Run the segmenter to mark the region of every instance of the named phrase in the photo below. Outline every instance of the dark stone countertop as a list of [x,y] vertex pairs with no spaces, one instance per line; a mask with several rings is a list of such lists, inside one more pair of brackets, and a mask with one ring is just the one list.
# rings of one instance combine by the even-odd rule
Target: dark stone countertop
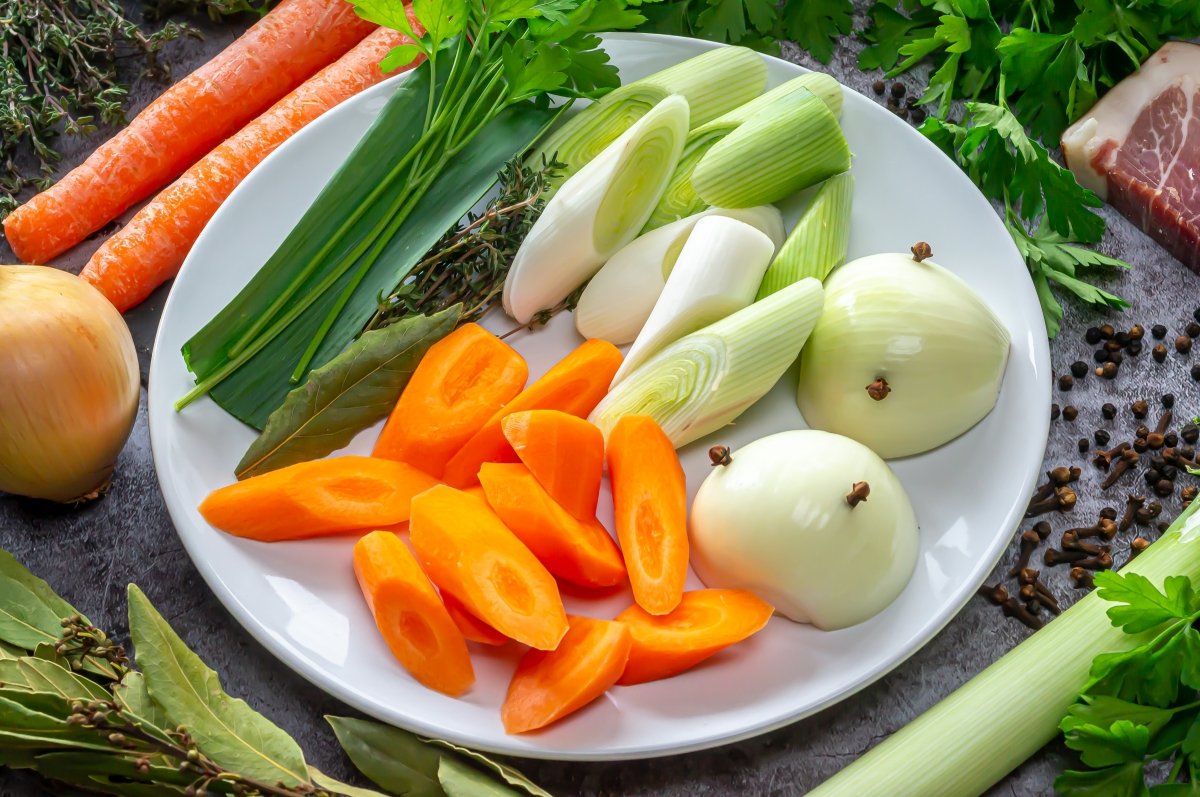
[[[137,582],[180,634],[220,675],[226,686],[296,737],[315,766],[336,777],[351,778],[349,766],[321,718],[326,713],[352,713],[274,659],[231,618],[201,579],[178,540],[162,500],[150,456],[143,395],[142,410],[130,442],[120,458],[115,485],[103,499],[73,511],[0,496],[0,543],[98,623],[123,638],[126,632],[124,590],[128,582]],[[664,759],[600,764],[521,762],[524,771],[553,792],[565,795],[799,795],[818,784],[976,674],[1031,633],[978,598],[921,651],[879,682],[819,715],[755,739],[709,751]],[[1062,332],[1051,348],[1055,375],[1064,373],[1075,360],[1090,361],[1093,348],[1083,342],[1084,328],[1109,320],[1119,327],[1164,323],[1176,336],[1200,303],[1200,280],[1107,207],[1103,212],[1111,227],[1103,249],[1134,264],[1134,271],[1111,280],[1109,288],[1130,300],[1131,310],[1105,318],[1068,301]],[[1159,395],[1169,391],[1177,396],[1176,418],[1200,415],[1200,390],[1188,375],[1192,359],[1171,353],[1163,365],[1152,362],[1148,346],[1139,358],[1127,358],[1118,378],[1108,382],[1089,374],[1069,393],[1055,392],[1055,401],[1079,407],[1078,420],[1053,422],[1046,452],[1046,467],[1081,462],[1076,442],[1100,427],[1113,431],[1113,442],[1130,438],[1136,425],[1127,407],[1137,397],[1151,401],[1151,426],[1157,417]],[[991,795],[1049,795],[1054,776],[1067,762],[1065,748],[1055,742],[995,788]],[[1101,494],[1096,469],[1084,462],[1074,517],[1057,519],[1054,530],[1091,523],[1102,505],[1120,506],[1129,491],[1144,491],[1140,476],[1129,476],[1108,494]],[[204,25],[206,40],[172,44],[167,59],[178,76],[188,73],[235,36],[236,25]],[[162,289],[128,316],[142,361],[143,381],[165,293]],[[847,40],[826,69],[850,87],[867,94],[878,75],[859,72],[854,59],[859,46]],[[0,796],[42,794],[34,779],[0,770]],[[161,84],[139,78],[132,93],[135,110],[161,90]],[[77,271],[100,239],[79,246],[58,264]],[[63,169],[76,165],[93,142],[68,142]],[[1054,591],[1065,598],[1075,595],[1060,567],[1047,574]],[[1115,421],[1101,421],[1100,406],[1110,400],[1121,409]],[[1178,498],[1166,500],[1163,518],[1173,517],[1180,507]],[[790,60],[822,68],[787,47]],[[0,262],[14,262],[11,252],[0,241]],[[1010,566],[1017,552],[1011,547],[997,572]],[[1129,533],[1117,541],[1118,552],[1128,545]]]

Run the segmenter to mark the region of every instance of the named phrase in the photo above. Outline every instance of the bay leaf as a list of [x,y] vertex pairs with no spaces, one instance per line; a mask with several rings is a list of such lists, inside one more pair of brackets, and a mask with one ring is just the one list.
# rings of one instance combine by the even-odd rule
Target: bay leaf
[[451,755],[445,755],[441,758],[438,774],[440,784],[448,797],[513,797],[521,793],[509,786],[499,782],[490,774],[484,772]]
[[131,671],[126,673],[121,682],[113,685],[112,690],[117,703],[127,712],[133,715],[137,719],[151,724],[157,729],[167,729],[171,724],[160,708],[151,699],[144,677],[141,672]]
[[342,797],[389,797],[383,793],[369,789],[352,786],[326,775],[311,765],[309,765],[308,770],[312,782],[319,787]]
[[[0,548],[0,596],[3,595],[4,582],[14,582],[22,586],[31,593],[55,615],[58,620],[65,619],[78,613],[83,620],[90,624],[90,621],[69,603],[55,592],[48,583],[34,575],[10,553]],[[55,637],[60,635],[61,627],[56,624]]]
[[302,750],[288,734],[244,702],[225,693],[215,672],[187,647],[137,586],[131,583],[128,588],[128,603],[130,632],[149,695],[173,725],[185,725],[201,751],[222,767],[261,781],[294,786],[309,782]]
[[445,797],[438,779],[441,753],[409,732],[373,721],[326,715],[326,719],[346,754],[361,773],[381,788],[408,797]]
[[69,713],[69,703],[56,695],[35,692],[13,693],[0,694],[0,749],[52,749],[56,747],[67,747],[110,752],[112,748],[94,731],[67,724],[66,719]]
[[64,700],[102,701],[111,699],[111,694],[101,686],[66,669],[52,661],[37,657],[24,657],[18,661],[18,666],[30,688],[35,691],[47,692],[60,695]]
[[440,739],[427,739],[429,743],[451,750],[465,757],[500,776],[507,783],[535,797],[554,797],[549,793],[540,787],[516,769],[491,759],[483,754]]
[[26,650],[6,642],[0,640],[0,662],[7,661],[14,661],[27,654]]
[[181,792],[196,779],[194,773],[178,771],[177,767],[157,765],[153,761],[164,761],[162,758],[151,759],[149,770],[145,772],[139,771],[136,766],[137,754],[114,751],[107,754],[88,752],[56,752],[40,754],[33,759],[33,768],[45,776],[86,788],[94,781],[117,788],[125,784],[116,783],[106,780],[113,777],[142,782],[134,785],[159,788],[161,793],[174,793],[173,786]]
[[20,582],[0,576],[0,639],[26,650],[33,650],[39,643],[54,643],[58,641],[61,630],[60,617]]
[[455,305],[434,315],[410,317],[384,328],[366,332],[326,364],[311,371],[303,385],[289,392],[281,405],[271,413],[262,431],[236,467],[236,478],[243,479],[296,463],[320,458],[349,444],[355,434],[387,416],[393,408],[417,365],[431,346],[454,329],[461,314],[461,305]]

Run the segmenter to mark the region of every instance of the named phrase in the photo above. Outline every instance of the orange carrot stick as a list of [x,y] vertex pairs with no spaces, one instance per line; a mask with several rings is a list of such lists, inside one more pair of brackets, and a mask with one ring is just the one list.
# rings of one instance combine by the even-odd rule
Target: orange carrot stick
[[537,730],[582,708],[600,696],[618,680],[626,665],[632,643],[629,631],[622,623],[576,616],[570,616],[570,629],[556,650],[549,652],[530,650],[521,658],[510,684],[500,713],[507,733],[514,734]]
[[585,418],[607,392],[610,383],[622,360],[619,350],[607,341],[589,340],[577,348],[492,416],[487,422],[448,462],[443,474],[444,482],[456,487],[466,487],[477,483],[479,467],[485,462],[517,462],[518,458],[505,437],[501,425],[503,418],[515,412],[534,409],[554,409]]
[[485,463],[480,469],[480,479],[491,507],[505,524],[555,576],[584,587],[610,587],[623,581],[626,574],[620,551],[611,536],[594,517],[587,521],[579,521],[553,500],[524,464]]
[[505,437],[521,460],[553,500],[579,520],[586,520],[595,518],[604,465],[604,438],[600,430],[584,419],[556,410],[532,410],[512,413],[503,419],[501,425]]
[[635,603],[615,618],[628,626],[632,639],[632,646],[626,668],[618,683],[622,685],[631,685],[670,677],[690,669],[721,650],[745,639],[762,629],[773,614],[773,608],[749,591],[737,589],[705,589],[684,593],[682,600],[673,612],[660,616],[651,615]]
[[682,597],[688,567],[689,551],[686,522],[687,503],[685,477],[672,443],[654,420],[646,416],[625,416],[620,419],[609,436],[607,453],[614,504],[615,524],[636,602],[650,614],[663,615],[675,609]]
[[467,640],[491,646],[498,646],[509,642],[508,638],[470,613],[462,603],[452,596],[449,592],[444,592],[441,597],[446,610],[458,629]]
[[391,49],[406,42],[408,38],[394,30],[379,28],[338,60],[323,69],[230,138],[218,145],[152,200],[94,253],[79,275],[101,291],[121,313],[143,302],[156,287],[173,278],[210,218],[251,170],[287,139],[335,105],[385,79],[377,64]]
[[441,476],[446,463],[492,416],[521,391],[528,376],[527,364],[518,353],[492,333],[475,324],[466,324],[435,344],[421,360],[390,416],[376,444],[372,455],[407,462],[435,476]]
[[317,71],[338,58],[375,28],[355,15],[353,7],[342,0],[285,0],[214,58],[164,92],[124,128],[57,183],[9,215],[3,224],[7,240],[18,257],[29,263],[44,263],[71,247],[182,172]]
[[442,591],[457,598],[469,612],[506,636],[539,649],[554,649],[567,631],[567,621],[560,594],[553,577],[524,544],[520,542],[483,501],[453,488],[437,486],[417,496],[412,503],[410,540],[424,570]]
[[263,474],[215,490],[200,504],[199,511],[210,524],[233,535],[267,542],[314,537],[366,528],[379,528],[409,520],[411,498],[437,484],[436,480],[404,463],[359,456],[343,456],[300,463]]
[[452,696],[462,695],[475,682],[475,676],[465,640],[428,579],[405,544],[391,532],[375,531],[361,538],[354,546],[353,555],[354,568],[360,587],[380,631],[393,654],[415,679],[426,686]]

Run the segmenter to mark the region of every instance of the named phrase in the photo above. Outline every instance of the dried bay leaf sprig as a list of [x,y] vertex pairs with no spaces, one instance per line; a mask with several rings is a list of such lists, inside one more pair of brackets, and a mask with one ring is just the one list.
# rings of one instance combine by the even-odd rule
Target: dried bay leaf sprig
[[[217,676],[184,644],[136,585],[129,588],[130,630],[138,653],[137,670],[126,660],[116,682],[59,652],[70,645],[39,642],[31,648],[13,639],[23,638],[17,628],[92,626],[80,614],[8,554],[0,550],[0,603],[17,622],[0,627],[0,765],[33,771],[52,781],[53,793],[63,795],[112,794],[138,797],[224,795],[259,797],[387,797],[387,793],[436,797],[479,797],[483,795],[547,797],[546,793],[514,770],[447,743],[428,740],[374,722],[337,717],[328,718],[354,764],[372,779],[385,780],[379,773],[429,773],[434,777],[389,779],[386,792],[342,783],[306,764],[301,750],[290,736],[247,705],[224,692]],[[10,602],[11,596],[33,597],[47,612],[71,615],[50,621]]]

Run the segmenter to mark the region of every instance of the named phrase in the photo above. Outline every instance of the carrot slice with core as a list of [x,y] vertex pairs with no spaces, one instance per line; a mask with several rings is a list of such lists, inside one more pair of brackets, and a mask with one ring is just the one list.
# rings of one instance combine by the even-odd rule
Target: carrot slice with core
[[406,462],[435,476],[440,476],[447,462],[492,416],[521,391],[528,376],[527,364],[519,354],[495,335],[476,324],[466,324],[430,348],[419,364],[391,414],[376,444],[373,455]]
[[344,456],[300,463],[247,479],[212,491],[199,506],[200,513],[214,526],[233,535],[267,542],[311,537],[392,525],[409,520],[411,498],[437,484],[437,480],[406,464],[388,460],[357,456]]
[[534,409],[555,409],[580,417],[586,417],[608,391],[608,387],[622,360],[619,350],[608,341],[588,340],[559,362],[490,418],[483,426],[448,462],[442,478],[453,487],[466,487],[477,483],[480,466],[485,462],[517,462],[518,457],[504,435],[500,422],[511,413]]
[[354,547],[353,560],[358,583],[380,631],[393,654],[415,679],[428,687],[452,696],[462,695],[474,682],[475,676],[465,640],[428,579],[405,544],[391,532],[375,531],[361,538]]
[[588,522],[578,520],[555,502],[526,466],[519,464],[486,463],[481,467],[480,477],[489,504],[505,524],[555,576],[585,587],[607,587],[620,583],[625,577],[625,567],[616,543],[594,516]]
[[687,574],[689,551],[686,522],[687,504],[685,477],[672,443],[654,420],[646,416],[627,416],[620,419],[609,436],[607,453],[614,504],[616,529],[636,602],[650,614],[661,615],[671,611],[680,603]]
[[600,696],[617,681],[626,665],[632,643],[629,631],[622,623],[575,616],[570,616],[570,629],[556,650],[547,652],[533,650],[525,654],[518,664],[501,709],[501,715],[506,731],[511,734],[523,733],[541,728],[582,708]]
[[474,615],[504,635],[539,649],[554,649],[567,631],[567,621],[561,597],[553,577],[521,541],[506,527],[484,501],[452,488],[438,485],[413,499],[410,540],[424,570],[441,590],[454,596]]
[[762,629],[775,610],[748,590],[734,589],[705,589],[685,593],[678,607],[667,615],[653,616],[635,603],[615,618],[628,626],[633,642],[627,665],[618,683],[622,685],[631,685],[670,677],[688,670],[721,650],[745,639]]
[[509,641],[507,637],[497,631],[470,613],[462,603],[448,592],[444,592],[441,597],[445,607],[451,618],[462,634],[467,640],[493,646],[503,645]]
[[512,413],[502,420],[502,429],[505,437],[520,459],[553,500],[579,520],[595,518],[604,464],[604,438],[600,430],[584,419],[556,410],[532,410]]

